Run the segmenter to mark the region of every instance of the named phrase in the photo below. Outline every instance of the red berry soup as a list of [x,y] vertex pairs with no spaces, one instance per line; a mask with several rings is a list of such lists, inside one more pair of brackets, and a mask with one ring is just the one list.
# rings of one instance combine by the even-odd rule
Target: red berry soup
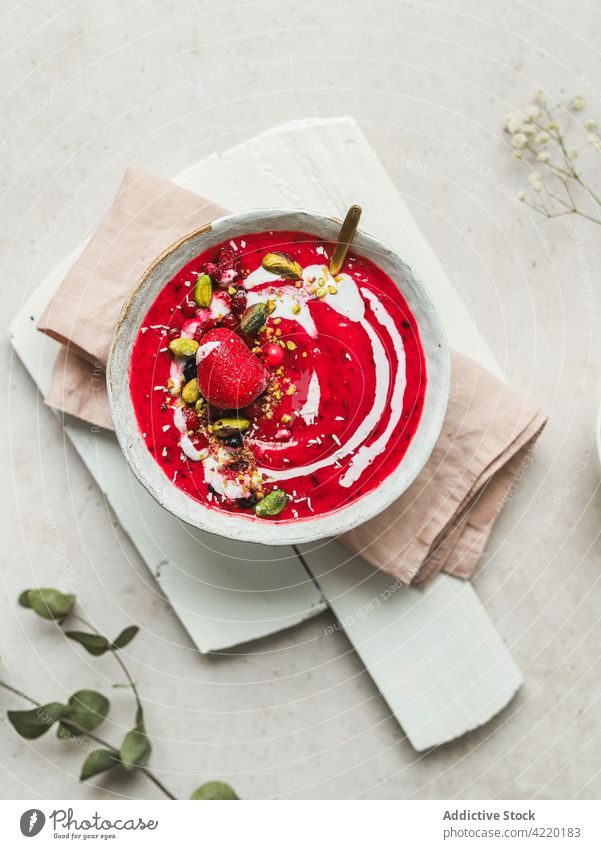
[[393,281],[374,262],[350,252],[339,275],[331,276],[328,267],[333,245],[305,232],[269,232],[247,235],[207,250],[190,262],[166,285],[148,311],[136,339],[131,360],[130,388],[138,424],[146,446],[171,482],[206,507],[258,521],[292,522],[335,511],[372,491],[398,467],[416,431],[422,411],[426,384],[425,360],[414,316]]

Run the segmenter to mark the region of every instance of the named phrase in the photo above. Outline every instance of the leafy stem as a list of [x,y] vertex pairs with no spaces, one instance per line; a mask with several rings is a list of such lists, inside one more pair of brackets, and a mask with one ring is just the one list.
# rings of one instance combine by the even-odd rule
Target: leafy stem
[[[136,702],[135,725],[126,734],[119,748],[104,740],[94,731],[106,718],[110,709],[110,702],[103,694],[89,689],[79,690],[70,696],[66,704],[59,702],[41,703],[11,684],[0,679],[0,687],[33,705],[33,709],[7,712],[8,719],[18,733],[26,739],[35,739],[47,732],[52,725],[57,724],[57,738],[71,740],[84,735],[99,744],[103,748],[96,749],[87,756],[81,768],[80,780],[86,780],[121,765],[128,771],[138,770],[157,786],[166,797],[172,800],[177,799],[148,767],[152,747],[145,728],[143,707],[137,685],[119,651],[129,644],[139,632],[138,625],[131,625],[123,629],[113,641],[105,637],[83,617],[73,611],[76,601],[75,594],[66,594],[50,587],[22,591],[18,600],[22,607],[33,610],[37,615],[60,626],[67,617],[82,624],[88,630],[82,631],[64,630],[64,636],[80,644],[90,655],[99,656],[111,652],[122,670]],[[190,798],[194,800],[234,800],[239,798],[230,786],[220,781],[209,781],[196,789]]]
[[[81,735],[85,735],[113,753],[116,761],[119,757],[119,751],[111,744],[107,742],[96,734],[69,718],[65,718],[61,720],[62,724],[77,736]],[[177,797],[171,793],[152,771],[148,768],[137,764],[136,768],[158,787],[165,796],[172,800],[176,800]],[[43,707],[42,703],[15,687],[0,679],[0,687],[23,699],[35,707],[40,709]]]
[[[135,699],[137,708],[136,719],[136,723],[143,722],[143,708],[137,685],[114,643],[109,643],[108,648],[121,668],[126,678],[129,688],[131,689]],[[92,624],[78,614],[72,613],[70,617],[80,622],[98,637],[102,636]]]

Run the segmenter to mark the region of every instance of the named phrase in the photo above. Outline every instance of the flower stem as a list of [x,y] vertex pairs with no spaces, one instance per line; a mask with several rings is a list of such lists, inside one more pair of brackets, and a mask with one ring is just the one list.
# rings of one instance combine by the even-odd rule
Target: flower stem
[[[62,719],[61,723],[66,727],[80,735],[85,735],[113,753],[118,757],[119,755],[119,750],[92,732],[88,730],[69,719]],[[137,765],[135,767],[151,781],[171,800],[176,800],[177,797],[173,795],[148,767]],[[41,703],[37,701],[22,691],[0,679],[0,687],[1,687],[37,707],[41,707]]]
[[[125,663],[120,656],[117,649],[111,647],[110,650],[123,672],[133,693],[137,707],[136,722],[139,723],[143,720],[143,708],[137,686],[130,673]],[[77,614],[71,614],[72,618],[80,622],[98,636],[100,635],[96,628],[90,623],[82,617]]]

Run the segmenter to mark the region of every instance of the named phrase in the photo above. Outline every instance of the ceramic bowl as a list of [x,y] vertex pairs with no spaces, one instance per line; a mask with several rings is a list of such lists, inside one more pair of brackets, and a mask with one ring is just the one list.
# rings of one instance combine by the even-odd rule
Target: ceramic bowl
[[116,434],[123,452],[136,477],[162,507],[192,526],[233,539],[269,544],[303,543],[345,532],[380,513],[407,489],[425,465],[438,438],[447,406],[450,377],[450,355],[442,322],[425,286],[415,273],[399,256],[372,237],[361,231],[356,234],[352,250],[371,259],[385,271],[400,289],[416,319],[426,360],[427,382],[423,411],[418,428],[408,449],[400,464],[377,488],[353,503],[328,514],[281,523],[249,519],[246,515],[228,514],[203,506],[172,484],[149,452],[139,431],[129,390],[129,365],[135,339],[147,311],[160,291],[183,266],[207,248],[248,233],[272,230],[304,231],[335,242],[340,226],[339,220],[301,210],[262,209],[226,216],[186,236],[170,247],[151,264],[124,306],[117,324],[108,360],[107,379],[110,410]]

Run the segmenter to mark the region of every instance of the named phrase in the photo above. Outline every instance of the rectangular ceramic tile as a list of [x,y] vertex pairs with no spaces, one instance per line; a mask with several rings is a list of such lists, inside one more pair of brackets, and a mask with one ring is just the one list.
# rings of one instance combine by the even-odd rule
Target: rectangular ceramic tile
[[353,557],[333,540],[326,545],[301,547],[314,577],[375,683],[415,749],[423,750],[448,741],[483,724],[504,707],[522,683],[521,674],[470,584],[441,574],[423,590],[409,589],[381,571],[374,569],[359,557]]

